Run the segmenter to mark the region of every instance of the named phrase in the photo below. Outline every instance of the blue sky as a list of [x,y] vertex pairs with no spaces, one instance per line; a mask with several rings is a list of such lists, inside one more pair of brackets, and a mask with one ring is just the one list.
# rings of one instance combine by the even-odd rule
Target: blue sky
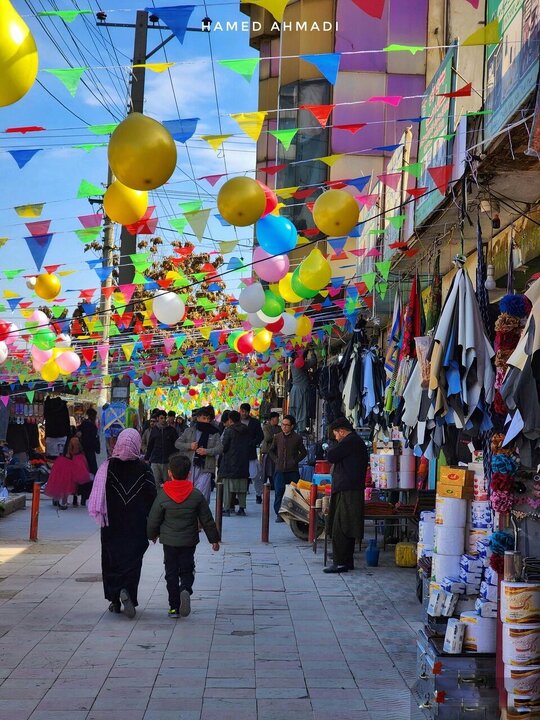
[[[50,232],[55,233],[44,264],[63,263],[61,270],[77,270],[62,281],[65,304],[75,306],[79,289],[100,286],[96,272],[89,270],[86,261],[98,257],[93,251],[84,253],[82,244],[73,231],[82,227],[77,217],[95,212],[86,199],[75,199],[82,179],[101,186],[107,179],[106,147],[86,152],[72,145],[105,141],[86,130],[88,125],[116,122],[125,111],[127,95],[127,71],[133,47],[133,29],[96,28],[93,15],[80,16],[67,26],[57,17],[36,18],[35,13],[43,10],[98,9],[96,1],[30,2],[14,0],[14,6],[31,28],[37,43],[40,59],[38,82],[20,102],[0,110],[0,173],[2,188],[0,207],[0,236],[10,239],[0,250],[0,270],[24,268],[25,274],[37,271],[24,239],[29,234],[24,223],[37,219],[21,219],[12,208],[25,204],[46,203],[40,219],[51,220]],[[258,56],[249,46],[248,32],[187,33],[183,45],[174,38],[148,62],[178,62],[169,72],[158,74],[146,71],[145,114],[158,120],[200,117],[197,134],[236,133],[218,155],[203,141],[192,139],[185,145],[178,144],[178,166],[169,183],[149,196],[160,220],[158,234],[169,242],[177,237],[166,219],[180,214],[179,202],[201,198],[205,207],[215,207],[215,189],[206,181],[193,182],[194,178],[210,174],[248,172],[255,167],[255,144],[246,136],[242,137],[237,123],[226,115],[257,110],[257,72],[250,83],[237,74],[217,64],[218,60]],[[249,260],[250,252],[240,246],[248,246],[252,228],[224,228],[212,218],[206,232],[214,241],[204,240],[201,247],[208,251],[218,249],[216,242],[239,238],[240,244],[233,254]],[[205,15],[222,22],[246,19],[238,10],[238,2],[197,4],[188,26],[197,27]],[[89,89],[81,83],[74,99],[58,79],[43,70],[84,65],[94,68],[82,76]],[[107,12],[109,22],[133,23],[137,10],[146,7],[131,0],[109,0],[98,8]],[[26,148],[44,148],[21,170],[8,151]],[[15,291],[29,301],[33,297],[21,277],[7,282],[2,272],[2,288]],[[33,125],[46,127],[46,132],[22,134],[5,133],[6,128]],[[169,34],[149,31],[148,49],[153,49]],[[21,318],[18,310],[2,314],[20,325]],[[215,88],[209,44],[214,58]],[[229,283],[232,290],[238,283],[238,277]],[[78,53],[77,44],[87,61]],[[161,254],[167,254],[167,243]]]

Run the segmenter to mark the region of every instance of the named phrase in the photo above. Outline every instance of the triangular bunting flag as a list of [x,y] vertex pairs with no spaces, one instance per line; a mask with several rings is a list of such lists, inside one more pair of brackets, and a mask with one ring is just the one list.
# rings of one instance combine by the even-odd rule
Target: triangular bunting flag
[[407,51],[414,55],[419,52],[424,51],[426,48],[422,46],[416,46],[397,44],[391,44],[383,49],[384,52],[405,52]]
[[462,44],[462,46],[495,45],[499,43],[501,39],[500,24],[499,20],[496,16],[493,20],[484,27],[477,30],[470,35]]
[[364,189],[371,179],[371,175],[370,175],[349,179],[343,181],[346,185],[355,187],[360,194]]
[[381,102],[395,107],[399,106],[404,97],[401,96],[372,96],[366,101],[372,103],[377,102]]
[[289,149],[292,142],[299,130],[299,128],[294,128],[290,129],[286,129],[270,131],[268,132],[279,141],[283,146],[285,150]]
[[247,0],[247,4],[254,4],[263,8],[269,12],[274,18],[277,22],[281,22],[283,18],[284,12],[288,2],[288,0]]
[[187,213],[184,214],[188,222],[199,242],[202,240],[208,220],[210,209],[204,209],[193,212]]
[[229,253],[233,251],[237,245],[238,241],[237,240],[233,240],[231,241],[223,241],[219,243],[220,251],[221,254],[225,254]]
[[83,73],[89,68],[86,67],[76,67],[78,68],[58,69],[44,69],[44,71],[56,76],[63,84],[71,95],[73,98],[75,95]]
[[330,167],[332,167],[339,159],[345,155],[345,153],[341,153],[339,154],[335,154],[328,156],[316,158]]
[[350,132],[354,134],[365,127],[366,127],[367,123],[351,123],[349,124],[339,124],[331,126],[335,130],[342,130]]
[[242,113],[232,114],[231,118],[236,121],[244,133],[257,142],[261,133],[263,125],[268,113],[265,111],[260,111],[258,112]]
[[144,68],[156,73],[161,73],[173,66],[176,64],[173,62],[160,62],[158,63],[146,63],[136,64],[131,67],[138,68]]
[[219,64],[239,74],[249,82],[252,80],[253,75],[259,64],[260,60],[259,58],[247,58],[249,59],[231,60],[218,60]]
[[397,169],[399,171],[410,174],[417,178],[420,178],[423,172],[423,162],[418,162],[406,165]]
[[88,131],[98,136],[103,135],[108,135],[112,134],[118,125],[118,123],[111,123],[109,124],[101,124],[91,125],[87,127]]
[[122,349],[126,360],[128,363],[131,359],[134,350],[135,344],[136,343],[124,343],[123,345],[122,343]]
[[412,188],[406,189],[406,193],[412,197],[416,199],[426,193],[428,189],[427,187],[420,187],[418,188]]
[[86,244],[93,241],[98,238],[102,230],[101,226],[97,227],[91,228],[83,228],[75,230],[75,233],[80,241]]
[[367,14],[372,17],[377,19],[381,19],[384,11],[385,0],[353,0],[354,4],[356,5]]
[[392,190],[397,191],[402,179],[402,174],[397,172],[395,173],[384,173],[377,176],[380,181],[385,185],[389,186]]
[[54,234],[50,233],[48,234],[26,237],[24,238],[32,255],[32,257],[36,265],[37,271],[41,270],[42,265]]
[[368,210],[375,206],[379,199],[379,194],[370,194],[368,195],[361,195],[355,196],[355,199],[364,207]]
[[327,54],[311,55],[301,55],[300,58],[314,65],[327,80],[330,84],[334,85],[336,82],[341,58],[341,54],[337,53],[325,53]]
[[310,111],[317,120],[321,126],[321,127],[326,128],[329,117],[332,111],[335,107],[335,104],[329,104],[325,105],[300,105],[299,108],[301,110],[306,110]]
[[368,290],[368,292],[371,292],[373,288],[377,276],[377,272],[369,272],[371,273],[366,273],[361,276],[362,280],[365,284]]
[[202,176],[196,179],[201,180],[206,180],[213,188],[219,180],[223,177],[226,176],[226,173],[221,173],[219,174]]
[[84,228],[94,228],[99,227],[103,219],[103,214],[99,213],[89,214],[90,215],[79,216],[78,218]]
[[389,224],[396,230],[400,230],[405,222],[406,218],[405,214],[403,214],[390,217],[386,218]]
[[6,300],[12,311],[14,311],[17,307],[19,303],[23,298],[21,297],[16,297],[14,298],[6,298]]
[[30,149],[12,150],[8,152],[13,158],[16,162],[19,168],[22,169],[36,154],[42,150],[42,148],[38,148],[36,149]]
[[383,262],[376,262],[375,265],[378,271],[386,282],[388,279],[392,263],[391,259]]
[[21,269],[5,270],[3,272],[6,277],[7,280],[12,280],[18,276],[19,274],[25,270],[25,268]]
[[182,143],[186,143],[194,134],[196,131],[198,122],[201,118],[189,118],[185,119],[162,121],[162,125],[167,129],[175,140]]
[[453,164],[450,164],[441,166],[428,168],[427,169],[441,195],[445,195],[447,188],[452,176],[453,168]]
[[96,195],[104,195],[104,189],[89,182],[85,180],[81,180],[77,194],[77,199],[89,197]]
[[184,230],[187,224],[187,219],[184,217],[179,217],[175,218],[169,218],[169,223],[173,229],[179,233],[183,233]]
[[13,208],[19,217],[40,217],[43,211],[44,203],[40,203],[38,204],[32,204],[17,206]]
[[438,97],[454,98],[463,97],[470,97],[472,93],[472,83],[469,83],[460,89],[452,92],[444,93],[439,93],[435,95]]
[[224,134],[220,135],[203,135],[199,137],[208,143],[213,149],[213,150],[217,152],[225,140],[233,136],[232,134]]
[[47,234],[50,228],[51,220],[46,220],[42,221],[38,221],[29,223],[25,223],[26,226],[31,235],[35,237],[38,236],[42,236]]
[[157,15],[160,19],[171,31],[181,43],[183,43],[189,20],[194,9],[194,5],[182,5],[184,6],[156,7],[146,8],[146,11],[153,15]]
[[381,299],[384,300],[388,287],[388,283],[386,282],[380,282],[376,284],[376,290],[379,294]]
[[181,208],[182,213],[196,212],[202,208],[203,202],[200,200],[195,200],[191,201],[183,202],[179,203],[179,207]]
[[276,174],[287,167],[287,165],[285,164],[281,164],[279,165],[267,166],[259,168],[258,167],[258,171],[263,172],[267,174],[272,176]]
[[92,11],[88,9],[84,10],[68,10],[46,11],[41,11],[37,13],[38,16],[43,17],[51,17],[56,16],[60,18],[66,22],[66,23],[70,23],[80,15],[88,14],[92,14]]

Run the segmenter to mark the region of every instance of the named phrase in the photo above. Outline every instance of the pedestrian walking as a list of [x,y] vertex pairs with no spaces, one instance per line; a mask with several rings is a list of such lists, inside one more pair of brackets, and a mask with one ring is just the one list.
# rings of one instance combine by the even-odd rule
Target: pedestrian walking
[[147,524],[147,537],[154,542],[158,539],[163,546],[166,584],[169,602],[168,616],[174,619],[189,616],[191,609],[191,597],[193,590],[195,563],[194,559],[196,546],[199,542],[199,525],[203,529],[214,551],[219,551],[220,536],[208,504],[203,494],[187,479],[191,468],[191,462],[187,456],[178,453],[171,456],[169,462],[168,479],[159,491],[150,511]]
[[156,426],[157,422],[157,417],[150,417],[148,426],[143,430],[141,440],[141,452],[144,456],[147,450],[151,432],[154,427]]
[[177,438],[179,437],[178,426],[177,428],[176,421],[176,415],[175,411],[170,410],[167,414],[167,425],[170,427],[174,428]]
[[270,481],[273,486],[273,478],[275,470],[275,466],[273,461],[269,454],[273,441],[275,435],[281,432],[281,428],[279,422],[280,414],[277,412],[271,412],[267,420],[262,427],[264,438],[260,447],[261,463],[261,473],[263,482]]
[[295,418],[291,415],[284,415],[281,425],[282,433],[275,434],[269,453],[275,465],[274,482],[274,509],[276,516],[275,523],[285,522],[279,513],[286,486],[292,482],[297,482],[300,478],[298,466],[300,461],[308,454],[301,436],[294,431],[295,425]]
[[323,569],[324,573],[341,573],[354,569],[354,549],[357,540],[361,542],[364,531],[364,508],[365,480],[368,463],[368,453],[362,438],[355,432],[350,422],[345,418],[338,418],[330,425],[329,430],[334,436],[336,444],[327,450],[327,460],[333,464],[331,496],[328,523],[329,532],[332,538],[333,556],[333,564]]
[[176,440],[175,446],[178,451],[188,457],[191,463],[191,480],[196,488],[203,494],[207,502],[209,502],[212,489],[212,482],[216,474],[217,458],[222,452],[222,448],[219,430],[211,421],[212,413],[208,407],[198,408],[195,424],[187,428],[183,433],[181,437]]
[[239,507],[236,515],[245,516],[246,499],[249,477],[249,471],[251,450],[249,430],[241,421],[239,412],[232,410],[224,412],[222,417],[225,427],[221,440],[223,452],[220,462],[218,476],[223,481],[223,515],[230,516],[232,508],[232,496],[236,497]]
[[[89,408],[86,413],[86,418],[82,421],[77,430],[77,436],[79,437],[86,460],[90,476],[88,482],[79,485],[77,492],[81,497],[81,505],[85,506],[91,492],[93,479],[97,471],[97,454],[99,454],[101,449],[98,428],[96,423],[97,411],[93,408]],[[77,506],[77,496],[75,494],[73,504]]]
[[44,492],[48,496],[53,498],[53,505],[57,506],[62,510],[66,510],[68,506],[68,496],[73,494],[73,505],[77,506],[76,497],[78,485],[83,486],[91,480],[85,456],[79,438],[73,437],[66,443],[64,454],[56,458],[48,478]]
[[120,614],[122,604],[124,614],[130,618],[134,618],[138,601],[138,588],[144,555],[149,545],[146,532],[147,517],[156,495],[155,481],[151,472],[140,456],[141,437],[136,429],[125,429],[118,436],[111,458],[100,466],[94,480],[92,491],[88,503],[88,512],[101,527],[101,558],[104,593],[106,599],[110,601],[109,611]]
[[257,457],[258,448],[264,440],[264,436],[260,421],[251,415],[251,407],[249,403],[242,403],[239,409],[241,421],[247,428],[249,433],[249,446],[250,450],[249,461],[249,481],[253,482],[256,494],[257,502],[262,502],[262,488],[263,482]]
[[147,447],[144,458],[150,462],[156,485],[159,488],[167,479],[169,457],[176,452],[175,443],[178,438],[175,428],[167,424],[167,414],[165,410],[161,410],[157,416],[157,423],[150,433]]

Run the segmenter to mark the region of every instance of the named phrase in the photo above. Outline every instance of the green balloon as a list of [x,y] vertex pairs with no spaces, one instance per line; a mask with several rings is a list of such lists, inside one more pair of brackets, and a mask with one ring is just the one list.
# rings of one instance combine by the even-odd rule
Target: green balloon
[[[227,343],[232,350],[235,350],[234,344],[237,339],[241,335],[246,331],[242,330],[236,330],[229,334],[229,336],[227,340]],[[226,356],[227,355],[223,355],[223,360]]]
[[46,327],[42,327],[37,329],[34,334],[32,340],[33,344],[37,347],[42,350],[47,350],[51,349],[55,346],[56,338],[56,334],[50,329]]
[[281,315],[285,308],[285,304],[284,300],[280,297],[276,295],[269,290],[265,290],[265,301],[261,310],[262,313],[270,317],[277,317]]
[[304,299],[310,299],[315,297],[319,292],[318,290],[311,290],[301,283],[299,276],[299,266],[295,270],[292,275],[291,282],[291,287],[294,293],[300,297]]

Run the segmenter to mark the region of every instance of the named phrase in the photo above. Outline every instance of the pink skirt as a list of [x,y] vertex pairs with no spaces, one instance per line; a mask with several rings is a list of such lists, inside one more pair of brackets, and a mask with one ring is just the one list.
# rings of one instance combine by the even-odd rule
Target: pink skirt
[[89,473],[84,455],[80,454],[71,459],[64,456],[60,456],[55,460],[44,491],[47,496],[57,499],[77,492],[77,484],[83,484],[89,481]]

